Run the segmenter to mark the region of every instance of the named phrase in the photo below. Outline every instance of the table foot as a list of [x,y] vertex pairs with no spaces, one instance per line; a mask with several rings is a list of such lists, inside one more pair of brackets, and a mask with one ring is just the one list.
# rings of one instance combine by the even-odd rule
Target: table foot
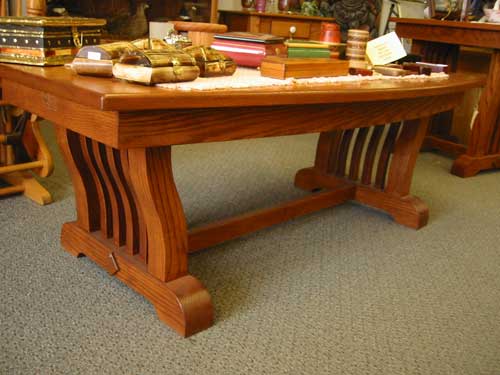
[[428,206],[419,198],[410,195],[404,196],[400,196],[364,186],[358,186],[355,197],[355,200],[361,203],[378,209],[386,212],[398,223],[413,229],[419,229],[428,224],[429,212]]
[[500,168],[500,152],[499,154],[480,156],[475,157],[467,155],[462,155],[456,159],[452,166],[451,173],[457,176],[464,178],[475,176],[478,173],[485,170],[496,169]]
[[51,194],[31,175],[26,173],[19,172],[21,173],[14,173],[6,174],[1,176],[2,179],[7,182],[11,185],[17,187],[16,192],[21,192],[28,198],[37,203],[41,205],[45,205],[53,202]]
[[210,295],[201,282],[193,276],[188,274],[168,282],[163,282],[149,274],[143,262],[137,256],[131,256],[122,249],[116,247],[112,240],[104,238],[100,231],[89,233],[79,227],[76,222],[64,224],[61,237],[62,245],[66,251],[75,256],[87,256],[108,272],[145,297],[154,305],[160,320],[164,322],[182,336],[186,337],[210,327],[213,323],[213,309]]
[[350,181],[347,179],[325,174],[314,167],[302,169],[298,171],[295,178],[295,186],[307,191],[311,191],[321,189],[331,189],[349,182],[355,187],[355,192],[352,200],[385,212],[391,216],[397,223],[415,229],[419,229],[427,224],[429,216],[429,211],[427,206],[423,201],[416,197],[408,195],[406,196],[401,196],[378,189],[371,186],[365,186],[354,181]]

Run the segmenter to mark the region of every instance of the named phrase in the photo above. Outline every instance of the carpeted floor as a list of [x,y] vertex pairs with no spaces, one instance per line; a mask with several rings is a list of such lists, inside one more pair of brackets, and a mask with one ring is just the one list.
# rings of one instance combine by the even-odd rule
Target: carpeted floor
[[[74,202],[68,176],[56,153],[57,169],[53,176],[41,182],[52,192],[56,202],[43,208],[20,196],[0,200],[0,374],[341,374],[500,375],[500,172],[490,172],[465,180],[449,175],[451,159],[426,152],[419,158],[412,192],[429,203],[431,214],[429,225],[417,232],[393,223],[385,214],[357,205],[348,204],[316,213],[218,246],[190,258],[190,272],[204,282],[212,296],[216,312],[215,326],[186,340],[179,337],[157,319],[152,305],[87,259],[77,259],[64,252],[58,243],[61,224],[74,218]],[[295,170],[312,164],[316,135],[174,147],[174,166],[179,190],[191,225],[285,200],[301,194],[291,186]]]

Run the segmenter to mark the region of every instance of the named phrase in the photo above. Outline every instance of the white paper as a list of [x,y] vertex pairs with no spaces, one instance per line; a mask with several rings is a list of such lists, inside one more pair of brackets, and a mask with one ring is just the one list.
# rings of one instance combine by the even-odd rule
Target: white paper
[[101,60],[101,54],[102,53],[98,52],[89,51],[87,55],[87,58],[91,60]]
[[367,43],[367,48],[366,53],[368,57],[373,65],[384,65],[400,59],[406,56],[407,54],[400,40],[395,32],[391,32],[380,37],[372,40]]

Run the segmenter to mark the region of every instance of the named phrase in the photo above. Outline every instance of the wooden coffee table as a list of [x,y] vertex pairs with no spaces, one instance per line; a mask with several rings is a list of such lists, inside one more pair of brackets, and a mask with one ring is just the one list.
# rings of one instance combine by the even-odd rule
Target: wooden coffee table
[[[460,104],[464,90],[484,84],[484,75],[456,75],[448,79],[416,82],[402,80],[272,88],[217,90],[201,92],[187,92],[134,85],[114,80],[77,76],[67,68],[40,68],[5,64],[0,66],[4,100],[37,114],[56,124],[58,142],[71,175],[75,192],[77,220],[62,226],[62,245],[70,254],[87,256],[152,302],[162,320],[184,337],[212,326],[213,312],[210,295],[199,280],[188,273],[188,254],[288,219],[353,200],[387,212],[399,223],[417,229],[427,224],[428,208],[421,200],[409,194],[413,170],[429,117]],[[300,188],[316,192],[306,197],[276,206],[188,230],[183,209],[172,174],[171,147],[179,144],[211,142],[308,133],[321,132],[314,166],[298,171],[294,183]],[[385,133],[383,124],[392,123]]]
[[487,48],[493,49],[487,82],[480,99],[478,110],[479,113],[473,125],[468,145],[464,148],[438,136],[431,135],[429,140],[432,145],[439,149],[462,153],[455,161],[452,167],[452,173],[461,177],[471,177],[483,170],[500,168],[500,24],[492,24],[450,21],[395,18],[397,35],[401,37],[414,39],[413,52],[423,54],[425,61],[450,64],[452,70],[456,69],[459,50],[459,46],[467,46]]

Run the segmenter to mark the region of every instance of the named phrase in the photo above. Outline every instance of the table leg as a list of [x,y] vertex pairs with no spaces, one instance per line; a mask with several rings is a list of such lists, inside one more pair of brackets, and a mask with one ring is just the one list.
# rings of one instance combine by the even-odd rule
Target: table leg
[[87,255],[106,270],[143,295],[153,303],[160,319],[183,336],[188,336],[211,326],[213,321],[213,309],[209,293],[196,278],[187,273],[187,230],[183,209],[173,180],[170,147],[133,149],[119,151],[63,128],[57,128],[58,142],[73,181],[77,211],[77,221],[64,224],[62,232],[62,246],[75,256]]
[[341,182],[352,184],[356,189],[353,199],[386,212],[393,217],[395,221],[403,225],[416,229],[423,227],[428,222],[428,208],[420,199],[409,195],[410,186],[417,156],[427,129],[429,118],[418,120],[405,121],[402,125],[395,123],[391,124],[385,132],[383,126],[376,126],[359,129],[356,135],[354,130],[343,130],[321,133],[318,143],[315,166],[297,171],[295,179],[295,185],[306,190],[314,190],[337,186]]
[[473,126],[466,155],[461,155],[454,163],[452,167],[452,173],[461,177],[469,177],[473,176],[482,170],[500,168],[500,89],[499,85],[500,79],[500,50],[495,50],[492,55],[487,82],[480,99],[478,110],[479,113]]

